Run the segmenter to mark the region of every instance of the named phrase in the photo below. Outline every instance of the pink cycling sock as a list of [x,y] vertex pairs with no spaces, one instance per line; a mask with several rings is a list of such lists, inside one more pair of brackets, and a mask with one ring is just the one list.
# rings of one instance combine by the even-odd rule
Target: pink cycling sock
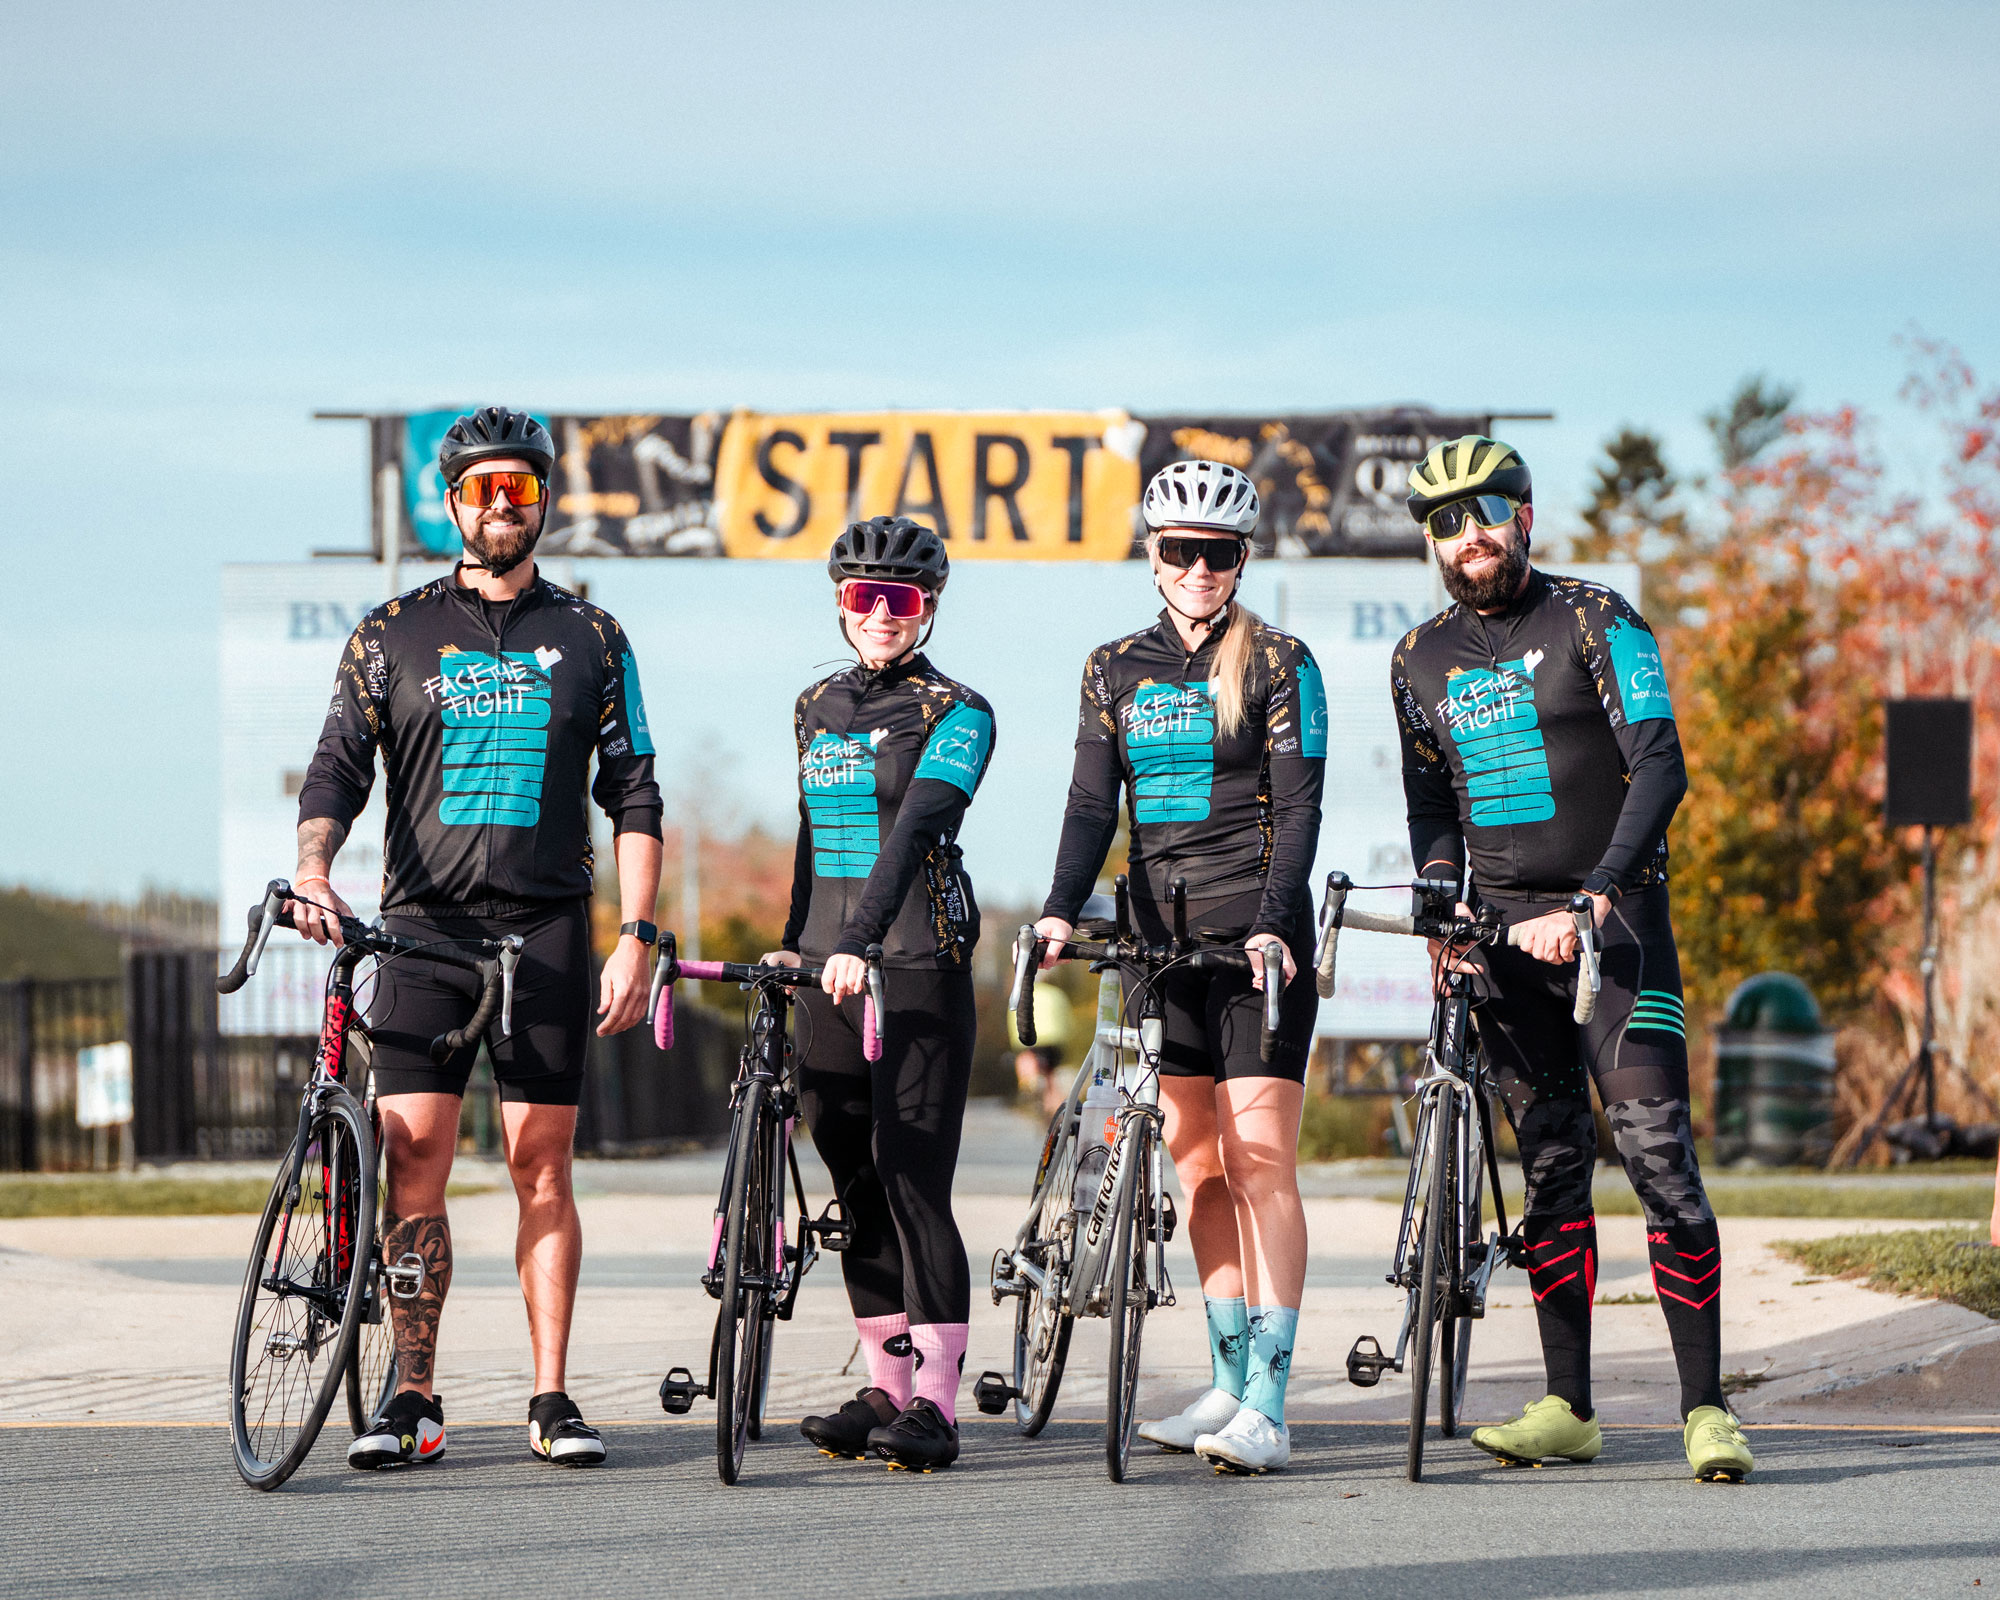
[[887,1393],[900,1411],[911,1400],[914,1359],[910,1325],[907,1315],[900,1313],[892,1316],[856,1317],[855,1321],[868,1371],[870,1385]]
[[917,1357],[913,1397],[930,1399],[950,1422],[956,1423],[955,1407],[969,1334],[968,1324],[946,1324],[915,1325],[909,1330]]

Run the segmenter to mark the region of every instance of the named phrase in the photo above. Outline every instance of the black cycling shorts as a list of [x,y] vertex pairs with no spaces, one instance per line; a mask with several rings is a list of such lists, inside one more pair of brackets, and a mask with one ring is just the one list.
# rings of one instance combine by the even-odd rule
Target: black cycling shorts
[[[1247,971],[1201,972],[1176,968],[1162,982],[1163,1020],[1162,1075],[1217,1079],[1268,1077],[1304,1083],[1319,1003],[1311,968],[1315,932],[1311,907],[1303,900],[1280,935],[1289,947],[1298,972],[1285,992],[1272,1061],[1260,1058],[1264,998]],[[1189,930],[1217,943],[1241,943],[1255,920],[1262,894],[1254,891],[1205,909],[1190,907]],[[1151,908],[1134,903],[1139,932],[1149,940],[1165,938],[1167,929],[1154,926]],[[1128,990],[1128,1022],[1136,1025],[1137,1007]]]
[[[1665,884],[1631,892],[1615,904],[1600,933],[1601,990],[1592,1021],[1580,1026],[1572,1019],[1580,964],[1551,965],[1503,944],[1482,951],[1487,972],[1474,1013],[1498,1091],[1515,1122],[1539,1101],[1587,1102],[1592,1080],[1604,1106],[1642,1099],[1687,1100],[1689,1082],[1681,977]],[[1508,926],[1563,908],[1567,899],[1527,902],[1490,896]]]
[[[502,1038],[497,1015],[485,1037],[502,1101],[569,1106],[579,1105],[593,1015],[588,900],[575,899],[502,914],[474,917],[392,912],[383,917],[387,930],[403,937],[431,941],[519,936],[525,942],[515,975],[511,1037]],[[480,982],[473,973],[407,956],[393,959],[378,972],[368,1011],[377,1095],[429,1092],[463,1095],[475,1061],[477,1045],[467,1044],[441,1068],[430,1062],[431,1039],[469,1022],[478,1003]]]

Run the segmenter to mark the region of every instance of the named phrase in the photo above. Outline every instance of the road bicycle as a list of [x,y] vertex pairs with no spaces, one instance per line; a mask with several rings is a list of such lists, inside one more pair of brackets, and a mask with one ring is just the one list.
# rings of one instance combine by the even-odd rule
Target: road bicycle
[[[1492,1083],[1477,1031],[1469,1026],[1475,995],[1475,976],[1460,969],[1473,951],[1501,940],[1499,911],[1490,904],[1473,913],[1462,904],[1457,880],[1424,877],[1412,882],[1413,909],[1409,916],[1382,915],[1345,905],[1354,884],[1343,872],[1329,873],[1315,956],[1316,985],[1323,999],[1334,994],[1338,936],[1343,928],[1414,936],[1436,941],[1433,971],[1434,1008],[1423,1073],[1415,1087],[1419,1110],[1389,1283],[1407,1290],[1406,1306],[1392,1355],[1371,1335],[1359,1336],[1346,1358],[1349,1381],[1373,1388],[1386,1370],[1403,1373],[1410,1379],[1411,1406],[1405,1473],[1411,1482],[1421,1481],[1434,1354],[1438,1371],[1438,1420],[1441,1437],[1455,1437],[1463,1412],[1472,1324],[1484,1315],[1489,1282],[1501,1260],[1525,1266],[1525,1246],[1518,1231],[1508,1227],[1493,1136]],[[1593,1016],[1600,982],[1590,898],[1579,894],[1568,903],[1579,938],[1581,974],[1574,1014],[1580,1024]],[[1490,1237],[1483,1234],[1483,1188],[1490,1183],[1496,1226]]]
[[[1055,959],[1088,961],[1100,977],[1098,1014],[1090,1048],[1064,1103],[1051,1118],[1034,1178],[1028,1210],[1012,1246],[995,1252],[990,1273],[994,1304],[1016,1299],[1012,1377],[988,1370],[974,1384],[974,1400],[984,1414],[1002,1415],[1011,1401],[1023,1436],[1039,1435],[1053,1412],[1077,1316],[1107,1317],[1111,1328],[1105,1457],[1110,1480],[1123,1483],[1130,1468],[1144,1319],[1150,1309],[1176,1303],[1164,1256],[1178,1221],[1166,1187],[1158,1080],[1163,1027],[1162,980],[1173,971],[1250,971],[1249,950],[1188,936],[1184,879],[1170,888],[1173,935],[1165,945],[1146,944],[1131,929],[1127,878],[1120,875],[1108,923],[1099,896]],[[1026,925],[1017,937],[1015,983],[1010,1001],[1023,1045],[1034,1045],[1033,990],[1048,944]],[[1268,1061],[1282,1003],[1282,982],[1266,986],[1260,1051]]]
[[[385,1263],[381,1240],[382,1144],[372,1076],[373,1040],[353,1001],[360,963],[419,959],[467,970],[481,978],[480,998],[468,1024],[435,1038],[429,1052],[437,1064],[479,1039],[498,1016],[502,1037],[509,1035],[519,939],[418,942],[341,915],[342,940],[327,977],[322,1024],[313,1069],[302,1091],[296,1132],[281,1163],[258,1225],[235,1319],[229,1377],[231,1431],[236,1469],[250,1486],[267,1491],[283,1485],[310,1453],[340,1388],[345,1387],[349,1423],[358,1436],[378,1418],[399,1384],[388,1298],[415,1299],[423,1289],[424,1262],[414,1252]],[[233,993],[254,976],[272,931],[294,924],[293,905],[317,905],[273,879],[261,904],[250,909],[248,935],[232,969],[217,979],[218,993]]]
[[[791,1136],[799,1112],[795,1050],[789,1025],[797,987],[820,984],[824,967],[678,960],[674,934],[660,935],[648,1007],[656,1044],[666,1051],[674,1042],[673,984],[682,979],[735,982],[749,992],[745,1042],[731,1094],[731,1129],[703,1287],[720,1302],[705,1383],[698,1383],[686,1367],[671,1368],[658,1389],[664,1411],[684,1416],[698,1397],[717,1401],[717,1466],[722,1483],[733,1486],[741,1473],[747,1442],[761,1437],[776,1320],[790,1320],[802,1280],[821,1249],[839,1253],[852,1241],[852,1221],[836,1195],[818,1218],[811,1217]],[[884,1009],[880,945],[870,945],[866,954],[868,988],[863,1001],[863,1050],[868,1061],[881,1059]],[[796,1235],[787,1243],[786,1183],[797,1205]]]

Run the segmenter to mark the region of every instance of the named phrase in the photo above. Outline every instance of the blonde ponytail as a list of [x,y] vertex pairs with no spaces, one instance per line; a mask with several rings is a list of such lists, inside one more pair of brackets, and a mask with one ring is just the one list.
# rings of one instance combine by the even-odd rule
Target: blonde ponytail
[[1262,620],[1242,605],[1232,600],[1227,625],[1212,662],[1217,739],[1234,738],[1242,729],[1246,720],[1246,699],[1253,672],[1252,635]]

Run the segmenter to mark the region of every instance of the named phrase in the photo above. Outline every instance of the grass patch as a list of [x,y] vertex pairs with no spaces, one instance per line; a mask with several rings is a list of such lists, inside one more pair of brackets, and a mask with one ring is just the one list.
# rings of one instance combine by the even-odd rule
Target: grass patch
[[[1722,1217],[1833,1218],[1982,1221],[1989,1217],[1994,1202],[1991,1188],[1984,1185],[1917,1184],[1894,1180],[1864,1185],[1763,1182],[1705,1175],[1705,1186],[1715,1212]],[[1620,1173],[1610,1172],[1594,1188],[1596,1212],[1607,1215],[1636,1215],[1641,1210],[1637,1198]]]
[[1323,1161],[1369,1157],[1382,1149],[1382,1131],[1391,1117],[1390,1103],[1381,1097],[1343,1096],[1308,1094],[1302,1109],[1298,1154],[1301,1161]]
[[[134,1216],[255,1215],[261,1213],[270,1190],[270,1178],[220,1178],[96,1175],[25,1175],[0,1178],[0,1218]],[[447,1187],[450,1196],[489,1192],[492,1185],[454,1182]]]
[[1887,1292],[1940,1299],[2000,1320],[2000,1250],[1956,1248],[1967,1241],[1984,1242],[1985,1229],[1947,1227],[1860,1235],[1844,1235],[1816,1241],[1777,1241],[1773,1247],[1814,1274],[1867,1281],[1868,1287]]
[[1657,1303],[1655,1294],[1643,1292],[1631,1292],[1615,1296],[1607,1295],[1600,1295],[1594,1303],[1598,1306],[1626,1306],[1649,1305]]

